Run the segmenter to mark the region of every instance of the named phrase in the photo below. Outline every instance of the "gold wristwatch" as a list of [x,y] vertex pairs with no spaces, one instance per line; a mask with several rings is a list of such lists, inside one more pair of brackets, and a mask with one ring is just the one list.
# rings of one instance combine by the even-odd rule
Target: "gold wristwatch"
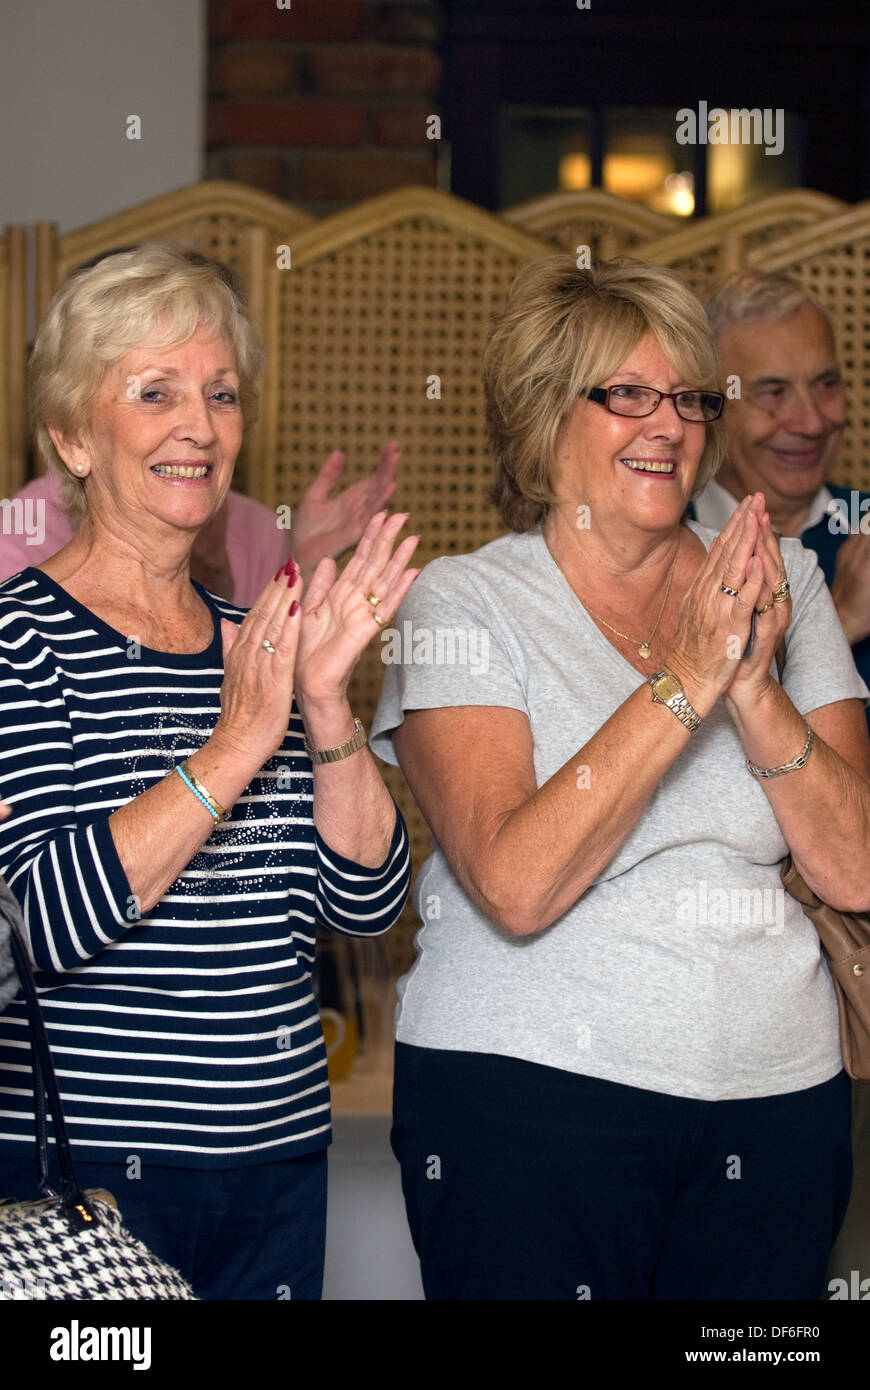
[[652,691],[652,698],[654,702],[665,704],[690,731],[694,732],[702,721],[690,703],[678,678],[662,668],[647,679]]
[[355,716],[354,721],[354,732],[350,739],[332,748],[324,750],[315,750],[310,743],[306,733],[304,736],[305,748],[312,762],[317,764],[332,763],[345,759],[365,745],[367,741],[366,731],[360,719]]

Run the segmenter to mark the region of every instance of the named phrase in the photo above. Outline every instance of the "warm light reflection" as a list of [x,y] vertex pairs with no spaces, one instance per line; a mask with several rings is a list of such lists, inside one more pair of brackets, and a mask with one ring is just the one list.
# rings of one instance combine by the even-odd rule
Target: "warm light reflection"
[[711,206],[718,211],[723,211],[739,206],[745,200],[747,187],[751,187],[751,159],[748,147],[736,143],[711,146],[708,153],[708,184],[710,191]]
[[655,211],[690,217],[695,207],[693,176],[690,172],[668,174],[663,185],[649,201],[649,206]]
[[604,188],[617,196],[647,200],[659,189],[672,169],[672,161],[665,156],[649,154],[616,154],[607,155],[604,160]]
[[591,165],[588,155],[577,153],[572,153],[562,157],[559,162],[558,180],[560,190],[581,190],[590,187]]
[[[673,172],[673,162],[668,156],[650,153],[615,153],[604,157],[603,186],[607,191],[621,197],[644,202],[653,209],[682,216],[691,216],[695,205],[692,173],[688,172]],[[591,186],[591,163],[588,154],[570,152],[559,160],[559,188],[563,190],[585,190]]]

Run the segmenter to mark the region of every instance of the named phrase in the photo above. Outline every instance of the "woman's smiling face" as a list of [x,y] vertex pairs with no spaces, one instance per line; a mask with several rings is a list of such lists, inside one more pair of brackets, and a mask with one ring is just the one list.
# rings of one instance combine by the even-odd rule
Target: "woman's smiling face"
[[59,451],[76,476],[85,477],[89,514],[110,527],[113,522],[153,527],[155,520],[183,529],[199,529],[217,512],[229,489],[242,438],[243,418],[239,398],[239,378],[230,344],[201,327],[181,346],[164,348],[146,341],[128,352],[108,369],[95,399],[87,435],[77,441],[60,445]]
[[[555,491],[562,504],[589,506],[592,527],[626,522],[647,531],[670,529],[678,523],[689,501],[706,441],[706,428],[703,423],[685,421],[677,414],[673,400],[662,399],[653,414],[640,418],[619,415],[586,398],[578,400],[557,448]],[[698,388],[698,383],[684,381],[667,359],[653,333],[647,332],[633,351],[606,380],[594,383],[601,388],[621,384],[643,385],[665,393]]]

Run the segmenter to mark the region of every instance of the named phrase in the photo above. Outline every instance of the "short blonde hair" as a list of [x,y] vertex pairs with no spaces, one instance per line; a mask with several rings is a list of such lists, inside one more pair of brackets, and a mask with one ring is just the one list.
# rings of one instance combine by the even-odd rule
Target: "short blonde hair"
[[[612,375],[648,331],[653,333],[666,357],[686,382],[699,389],[720,390],[716,348],[702,304],[676,271],[627,258],[601,262],[590,269],[578,269],[571,256],[557,255],[532,262],[520,271],[511,287],[506,308],[496,325],[485,350],[483,374],[489,435],[496,462],[496,476],[491,495],[506,525],[514,531],[530,531],[542,521],[554,500],[552,478],[558,443],[580,396]],[[707,436],[692,496],[697,496],[715,473],[725,453],[721,419],[706,425]]]
[[109,255],[72,273],[56,293],[38,331],[30,362],[30,412],[38,450],[48,467],[61,476],[63,501],[71,521],[79,523],[87,509],[85,484],[69,472],[51,441],[49,425],[67,435],[87,432],[94,402],[109,367],[146,338],[165,348],[182,345],[202,326],[230,343],[240,380],[240,401],[247,424],[256,418],[256,380],[262,370],[263,351],[258,337],[248,318],[245,303],[228,270],[218,262],[159,243],[145,243],[138,247]]

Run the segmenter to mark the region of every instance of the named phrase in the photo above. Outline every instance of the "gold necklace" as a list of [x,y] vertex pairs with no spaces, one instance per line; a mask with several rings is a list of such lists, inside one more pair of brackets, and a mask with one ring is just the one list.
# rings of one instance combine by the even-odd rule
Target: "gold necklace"
[[621,632],[589,608],[576,592],[567,575],[557,559],[545,537],[545,543],[552,558],[586,612],[592,617],[617,635],[637,646],[639,655],[644,659],[648,659],[651,654],[651,644],[660,623],[667,601],[674,574],[680,546],[679,542],[669,571],[664,598],[655,624],[646,641],[640,641]]

